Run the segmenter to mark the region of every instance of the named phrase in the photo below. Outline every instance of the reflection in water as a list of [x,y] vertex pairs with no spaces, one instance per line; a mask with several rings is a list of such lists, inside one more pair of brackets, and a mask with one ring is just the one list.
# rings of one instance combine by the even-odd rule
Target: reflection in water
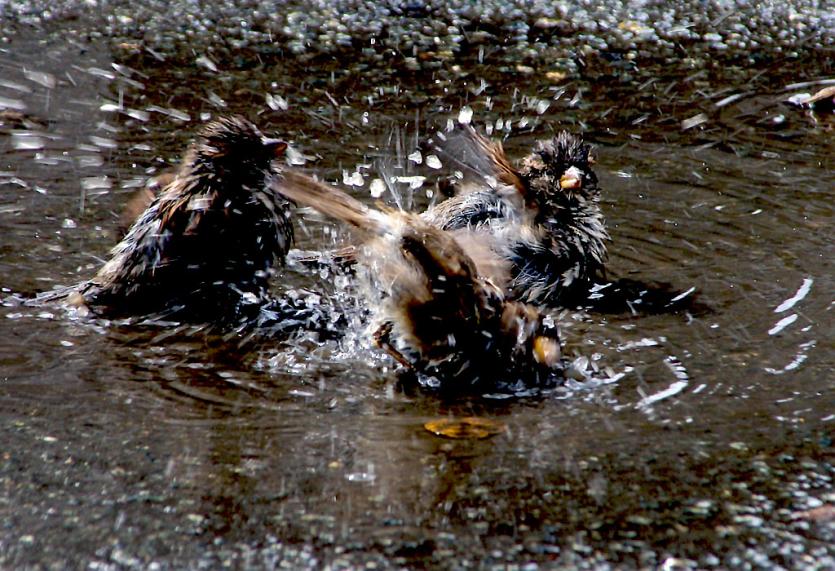
[[[219,113],[244,112],[268,132],[286,132],[304,165],[328,180],[348,181],[355,195],[372,200],[377,163],[396,173],[404,202],[423,207],[443,170],[416,144],[468,108],[473,121],[504,141],[511,158],[561,127],[581,131],[596,144],[604,207],[612,238],[609,272],[635,287],[662,282],[704,306],[677,312],[558,312],[565,350],[581,373],[553,393],[513,399],[471,397],[449,400],[400,384],[389,360],[370,349],[359,324],[342,344],[303,338],[280,344],[219,336],[191,327],[164,329],[82,318],[63,308],[0,307],[0,428],[3,432],[0,566],[18,567],[44,561],[78,561],[80,566],[191,567],[264,567],[282,561],[295,568],[340,561],[352,565],[497,564],[532,561],[542,564],[712,567],[750,565],[797,567],[831,564],[832,526],[821,516],[831,504],[832,299],[832,158],[831,119],[806,114],[782,103],[791,94],[789,70],[697,73],[674,65],[629,71],[641,77],[622,82],[617,68],[593,62],[582,75],[520,83],[474,61],[462,61],[458,75],[397,77],[358,78],[327,59],[308,65],[264,54],[256,67],[194,64],[191,53],[159,63],[152,53],[108,52],[98,43],[78,45],[15,39],[15,50],[2,53],[0,89],[0,273],[4,295],[40,291],[92,276],[118,238],[118,216],[129,195],[176,160],[195,124]],[[487,440],[445,441],[422,429],[428,420],[473,416],[500,421],[508,430]],[[322,289],[338,298],[339,278],[287,268],[273,282],[276,293],[288,288]],[[308,250],[344,243],[344,237],[322,221],[297,223],[297,247]],[[702,113],[699,126],[682,123]]]

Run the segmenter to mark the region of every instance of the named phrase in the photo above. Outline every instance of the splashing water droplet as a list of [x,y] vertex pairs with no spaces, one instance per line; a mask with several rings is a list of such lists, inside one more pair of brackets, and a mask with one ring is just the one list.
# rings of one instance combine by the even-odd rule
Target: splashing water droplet
[[210,91],[208,94],[208,99],[210,103],[217,107],[221,108],[225,108],[227,105],[226,101],[214,92]]
[[125,115],[137,120],[144,122],[148,121],[150,117],[149,113],[145,111],[136,109],[125,109],[124,111]]
[[44,148],[45,144],[45,140],[41,137],[35,136],[29,133],[14,133],[12,136],[12,145],[17,150],[38,150]]
[[186,122],[191,120],[189,114],[180,110],[172,108],[163,108],[155,105],[147,106],[147,111],[152,112],[156,112],[170,117],[174,119]]
[[424,184],[426,177],[422,176],[399,176],[392,179],[397,182],[409,185],[410,189],[415,189],[419,188]]
[[29,70],[24,70],[23,74],[27,79],[44,87],[51,89],[56,86],[56,80],[54,76],[48,73]]
[[288,101],[282,97],[278,95],[273,95],[268,93],[266,96],[266,102],[269,108],[276,111],[276,110],[287,111],[289,107]]
[[350,186],[356,186],[360,187],[364,185],[364,181],[363,177],[361,173],[357,171],[349,174],[348,170],[343,170],[343,184]]
[[304,165],[309,158],[291,146],[288,146],[285,152],[285,158],[287,163],[291,165],[297,166]]
[[376,199],[381,197],[386,189],[385,184],[380,178],[375,178],[370,185],[370,191],[371,197]]
[[99,110],[103,112],[116,112],[121,110],[121,108],[118,104],[112,103],[105,103],[100,106]]
[[106,176],[100,176],[98,177],[95,176],[91,177],[82,178],[80,182],[83,189],[89,192],[97,194],[103,194],[108,192],[111,187],[111,180]]
[[197,64],[204,67],[213,72],[217,72],[218,70],[217,66],[211,59],[204,55],[202,55],[195,60]]
[[20,111],[26,110],[26,104],[21,100],[4,97],[0,96],[0,109],[10,109]]

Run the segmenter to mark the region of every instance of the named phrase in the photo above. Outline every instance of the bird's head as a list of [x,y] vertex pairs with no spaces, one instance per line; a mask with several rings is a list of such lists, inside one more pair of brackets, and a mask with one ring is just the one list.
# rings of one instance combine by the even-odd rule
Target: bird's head
[[523,159],[519,172],[531,194],[531,198],[541,208],[547,210],[551,207],[569,207],[579,202],[595,200],[599,197],[598,180],[592,168],[594,160],[591,154],[591,148],[578,136],[562,131],[552,139],[538,142],[533,152]]
[[207,123],[198,134],[194,150],[194,159],[198,166],[215,174],[231,173],[244,178],[253,175],[259,175],[272,169],[274,160],[283,157],[287,146],[286,142],[264,136],[253,123],[239,116],[229,116],[220,118]]

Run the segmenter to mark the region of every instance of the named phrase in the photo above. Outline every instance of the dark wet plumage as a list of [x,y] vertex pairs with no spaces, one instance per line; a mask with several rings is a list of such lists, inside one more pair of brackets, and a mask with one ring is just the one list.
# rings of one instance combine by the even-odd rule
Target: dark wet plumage
[[599,205],[600,192],[596,175],[591,167],[590,148],[578,137],[563,131],[551,140],[538,142],[533,152],[522,160],[518,169],[511,164],[499,143],[488,140],[470,127],[451,138],[440,148],[447,161],[464,172],[465,181],[453,197],[430,208],[422,217],[432,224],[446,230],[469,228],[484,235],[497,256],[509,263],[509,274],[506,286],[513,298],[538,303],[569,304],[585,297],[595,281],[603,273],[608,235]]
[[404,365],[419,373],[435,377],[447,389],[482,387],[502,381],[540,384],[555,378],[560,369],[560,350],[556,329],[535,307],[506,300],[501,290],[485,278],[481,267],[483,252],[453,233],[438,229],[416,214],[388,209],[375,211],[337,189],[296,173],[288,173],[277,184],[277,188],[293,200],[351,224],[362,234],[365,241],[360,251],[360,258],[370,275],[369,291],[373,307],[381,324],[375,333],[378,343]]
[[173,170],[168,170],[149,179],[143,187],[132,194],[123,208],[119,220],[119,229],[123,237],[126,234],[137,220],[153,202],[157,195],[165,189],[176,177],[176,172]]
[[267,181],[278,174],[274,161],[283,154],[287,143],[264,137],[252,123],[239,116],[214,120],[201,130],[173,177],[132,225],[123,239],[112,251],[112,257],[91,280],[75,288],[85,304],[101,315],[111,316],[152,315],[170,319],[215,322],[236,318],[245,306],[256,306],[265,299],[270,271],[276,262],[282,262],[293,238],[287,200],[271,190]]

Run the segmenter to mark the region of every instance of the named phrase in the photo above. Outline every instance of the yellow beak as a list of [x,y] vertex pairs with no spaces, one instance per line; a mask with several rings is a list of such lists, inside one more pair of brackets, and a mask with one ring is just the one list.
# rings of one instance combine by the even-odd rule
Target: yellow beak
[[581,180],[579,176],[571,171],[573,169],[569,169],[560,179],[559,184],[561,189],[566,190],[572,190],[577,189],[581,187]]
[[559,342],[554,338],[543,336],[539,336],[534,339],[533,350],[533,356],[537,362],[551,368],[555,367],[560,362],[561,352]]

